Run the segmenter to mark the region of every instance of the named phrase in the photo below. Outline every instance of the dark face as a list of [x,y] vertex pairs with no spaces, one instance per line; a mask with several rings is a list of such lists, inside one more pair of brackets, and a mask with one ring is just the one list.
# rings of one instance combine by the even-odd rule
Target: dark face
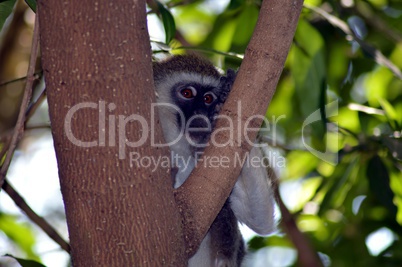
[[190,143],[194,142],[196,144],[205,144],[208,140],[210,134],[213,128],[213,121],[216,114],[216,106],[219,101],[219,89],[215,87],[202,85],[194,82],[195,83],[190,83],[176,84],[174,90],[172,90],[172,99],[175,99],[178,107],[182,112],[178,112],[176,117],[178,124],[184,127],[184,132],[189,138]]

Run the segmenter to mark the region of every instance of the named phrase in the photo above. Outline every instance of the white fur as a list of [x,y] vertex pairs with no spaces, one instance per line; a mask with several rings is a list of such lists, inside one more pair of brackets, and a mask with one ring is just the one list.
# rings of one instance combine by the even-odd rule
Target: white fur
[[211,234],[207,233],[200,245],[200,246],[195,255],[189,259],[188,263],[188,267],[211,267],[213,266],[211,262],[212,257],[211,252],[210,246],[212,245],[210,244],[211,240],[210,235]]
[[254,165],[250,161],[253,157],[263,158],[260,148],[254,146],[251,150],[248,158],[244,165],[239,177],[233,189],[230,199],[231,207],[237,219],[246,225],[258,234],[263,235],[269,235],[274,229],[274,200],[271,185],[271,181],[268,176],[266,168],[262,164]]
[[[156,86],[157,90],[156,94],[159,105],[158,108],[159,116],[166,143],[172,143],[169,145],[173,154],[173,158],[179,161],[173,163],[178,163],[178,171],[174,185],[174,188],[177,188],[183,184],[195,166],[195,158],[188,142],[184,134],[184,124],[178,125],[176,120],[177,106],[173,104],[176,102],[171,95],[171,90],[177,83],[199,83],[208,86],[217,87],[219,84],[219,79],[195,73],[189,73],[184,72],[180,73],[175,73],[168,77],[170,79],[163,79],[163,81],[156,81]],[[184,117],[182,121],[184,122]]]

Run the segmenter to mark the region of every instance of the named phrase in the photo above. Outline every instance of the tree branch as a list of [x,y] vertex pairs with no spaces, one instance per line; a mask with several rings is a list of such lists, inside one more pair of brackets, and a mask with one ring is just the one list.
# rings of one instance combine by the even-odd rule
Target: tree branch
[[27,80],[23,97],[17,121],[11,141],[7,152],[6,157],[0,171],[0,186],[2,186],[12,158],[18,142],[22,136],[24,129],[26,111],[28,107],[30,99],[31,99],[33,83],[35,79],[35,66],[38,53],[39,41],[39,28],[38,19],[36,15],[35,22],[32,44],[30,59],[27,76]]
[[[249,44],[232,90],[221,111],[222,114],[231,120],[233,128],[231,132],[235,138],[232,146],[220,147],[207,146],[203,156],[204,160],[211,155],[228,158],[234,164],[236,155],[242,157],[250,148],[243,133],[245,122],[252,116],[257,114],[264,115],[273,95],[285,62],[287,54],[293,39],[303,2],[302,0],[293,1],[267,0],[262,2],[259,18],[252,38]],[[184,220],[184,234],[187,244],[187,254],[192,255],[196,250],[231,191],[240,172],[241,166],[235,165],[231,168],[214,168],[205,164],[198,164],[190,176],[182,186],[175,191],[175,196]],[[214,133],[217,140],[231,140],[227,132],[221,131]],[[261,117],[256,120],[252,120],[249,127],[258,128],[262,122]],[[229,120],[218,119],[216,129],[228,127],[225,123]],[[249,140],[255,140],[257,132],[254,131],[247,136]],[[236,111],[240,102],[240,110]]]
[[10,197],[14,202],[28,217],[32,221],[38,226],[53,240],[58,244],[59,244],[62,249],[68,253],[70,253],[70,246],[57,232],[47,221],[35,213],[25,201],[19,193],[8,183],[6,179],[5,179],[2,187],[4,190]]
[[381,51],[369,44],[360,39],[350,28],[345,22],[338,18],[328,13],[322,9],[308,4],[304,4],[306,8],[310,9],[320,15],[335,27],[336,27],[343,31],[347,35],[351,36],[360,46],[362,49],[364,51],[373,57],[376,63],[385,67],[389,69],[394,75],[400,79],[402,79],[402,73],[400,69],[387,58],[383,55]]
[[365,22],[374,28],[383,33],[395,42],[400,43],[398,42],[402,42],[402,37],[401,33],[396,30],[391,26],[386,23],[380,16],[376,15],[369,5],[363,2],[356,2],[356,4],[353,8],[353,9],[357,14],[365,19]]
[[280,195],[279,190],[279,182],[274,171],[270,167],[269,172],[273,182],[272,184],[275,197],[282,216],[281,217],[281,223],[285,231],[291,240],[295,247],[298,252],[298,258],[299,266],[312,267],[323,267],[322,263],[313,247],[311,246],[310,242],[306,236],[298,229],[297,225],[293,216],[287,208],[284,203]]
[[26,122],[28,122],[30,118],[34,115],[36,111],[40,106],[46,98],[46,89],[43,89],[41,93],[33,105],[28,108],[26,116]]
[[170,166],[153,168],[134,163],[131,156],[136,155],[142,159],[163,159],[169,156],[168,149],[154,146],[163,143],[163,134],[151,103],[155,102],[151,55],[147,24],[145,0],[134,1],[116,0],[87,1],[71,0],[67,1],[38,1],[38,11],[41,28],[41,39],[42,63],[46,80],[46,88],[52,132],[59,171],[60,186],[64,201],[71,248],[71,256],[74,266],[184,266],[187,261],[181,227],[181,218],[174,199],[169,170]]

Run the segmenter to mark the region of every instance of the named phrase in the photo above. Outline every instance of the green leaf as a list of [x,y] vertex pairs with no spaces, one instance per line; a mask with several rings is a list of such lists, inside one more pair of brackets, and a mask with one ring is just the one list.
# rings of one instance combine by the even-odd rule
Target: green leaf
[[233,11],[225,12],[219,15],[214,22],[212,29],[205,40],[199,45],[202,47],[211,47],[214,49],[221,51],[229,51],[231,47],[234,33],[236,29],[237,21]]
[[376,155],[370,159],[368,163],[367,172],[367,176],[369,183],[370,190],[380,203],[384,206],[390,211],[393,216],[396,216],[397,212],[397,208],[393,201],[394,197],[394,193],[391,189],[390,184],[390,178],[389,173],[386,166],[378,155]]
[[351,177],[353,172],[356,172],[359,165],[356,163],[358,162],[356,158],[354,158],[350,161],[352,162],[342,163],[336,167],[334,172],[328,180],[328,182],[323,184],[323,191],[327,190],[321,203],[320,207],[319,214],[322,215],[329,209],[337,206],[334,200],[338,197],[338,202],[343,203],[346,196],[350,188],[350,185],[347,185]]
[[[199,8],[199,6],[195,4],[188,5],[180,5],[175,8],[175,21],[176,27],[178,27],[185,38],[190,44],[198,45],[203,42],[209,33],[212,28],[217,15],[212,13],[205,9]],[[210,46],[201,46],[207,48],[213,48]]]
[[29,260],[18,258],[8,254],[3,255],[9,257],[13,258],[18,261],[19,264],[23,267],[46,267],[46,266],[38,262],[33,260]]
[[248,243],[248,248],[252,251],[253,251],[257,250],[266,246],[265,242],[265,238],[261,236],[254,236]]
[[397,218],[396,217],[397,221],[401,226],[402,224],[402,174],[399,169],[395,168],[393,168],[390,173],[390,185],[395,195],[394,202],[397,207],[398,207]]
[[399,119],[397,113],[390,103],[386,100],[384,99],[380,99],[378,100],[382,108],[385,112],[386,118],[387,116],[388,124],[390,125],[393,130],[399,130],[401,129],[399,123],[398,124]]
[[269,246],[270,247],[277,247],[292,248],[293,246],[291,241],[285,236],[281,236],[271,235],[272,236],[265,237],[259,236],[255,236],[250,240],[248,242],[248,249],[252,251],[255,251],[261,248]]
[[38,260],[39,258],[33,250],[35,243],[35,238],[31,228],[30,228],[25,224],[18,222],[18,217],[2,213],[0,213],[0,228],[3,233],[18,246],[21,250],[25,252],[28,257]]
[[156,1],[161,16],[165,31],[166,39],[166,44],[169,44],[175,36],[176,32],[176,27],[175,23],[174,18],[168,9],[162,4],[158,1]]
[[390,88],[390,83],[394,77],[391,71],[384,67],[379,67],[369,72],[365,77],[363,87],[370,107],[378,107],[380,103],[379,100],[382,99],[386,99],[388,94],[389,86]]
[[319,216],[307,214],[300,214],[297,218],[297,225],[299,229],[303,232],[310,232],[317,240],[324,241],[331,234],[327,226],[323,220]]
[[237,24],[236,29],[233,36],[233,45],[241,46],[242,45],[247,45],[249,41],[250,40],[256,24],[257,22],[259,12],[258,8],[254,5],[248,5],[243,9],[242,10],[237,19]]
[[36,0],[25,0],[26,4],[31,8],[34,13],[36,13],[36,7],[37,3],[36,5]]
[[[323,98],[325,99],[325,93],[321,92],[326,88],[325,79],[326,81],[326,71],[324,55],[324,42],[319,32],[307,22],[303,20],[300,20],[295,36],[296,44],[292,49],[293,54],[292,73],[296,90],[296,94],[299,100],[300,105],[301,117],[306,118],[315,111],[320,108],[320,104]],[[322,123],[318,124],[316,122],[311,129],[314,136],[321,140],[323,137],[325,132]]]
[[242,6],[245,2],[245,0],[231,0],[227,8],[227,10],[233,10],[238,8]]
[[0,31],[1,31],[6,20],[9,17],[13,10],[16,0],[7,0],[5,1],[1,1],[0,4]]
[[316,157],[309,152],[303,151],[299,151],[295,150],[290,152],[287,156],[286,161],[286,169],[283,174],[283,179],[285,180],[289,179],[290,180],[298,179],[305,176],[309,173],[316,168],[318,161],[317,157]]

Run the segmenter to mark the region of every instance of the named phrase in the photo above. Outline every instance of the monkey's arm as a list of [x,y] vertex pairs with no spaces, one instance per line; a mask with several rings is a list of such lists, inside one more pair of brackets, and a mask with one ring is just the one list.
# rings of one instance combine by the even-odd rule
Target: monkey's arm
[[[253,147],[229,198],[231,207],[235,215],[239,221],[245,224],[257,233],[261,235],[266,235],[270,233],[274,230],[274,199],[271,185],[271,181],[268,176],[266,167],[261,164],[258,166],[253,165],[250,161],[250,159],[257,157],[262,160],[264,158],[259,147]],[[221,104],[216,107],[218,113],[221,107],[226,100],[231,90],[237,74],[236,71],[229,69],[226,74],[226,76],[221,76],[220,85],[222,92],[220,99]]]
[[263,235],[269,235],[274,229],[274,198],[271,185],[271,181],[263,164],[252,164],[249,160],[255,157],[263,158],[261,150],[257,147],[253,147],[247,160],[244,165],[237,182],[236,183],[230,196],[230,203],[234,213],[238,220],[246,225],[258,234]]

